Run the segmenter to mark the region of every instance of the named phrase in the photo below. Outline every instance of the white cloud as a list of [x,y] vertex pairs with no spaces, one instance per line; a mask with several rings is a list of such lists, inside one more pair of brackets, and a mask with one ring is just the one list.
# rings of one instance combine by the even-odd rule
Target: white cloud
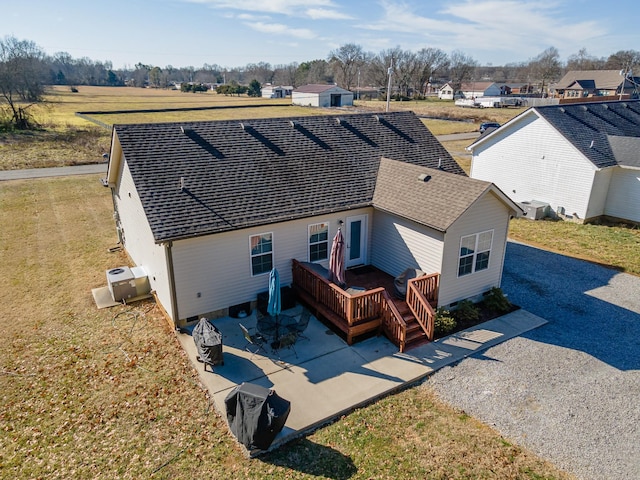
[[292,28],[287,25],[274,23],[255,22],[251,23],[246,22],[245,25],[259,32],[278,35],[287,35],[303,39],[311,39],[316,38],[316,34],[309,29],[299,28]]
[[290,16],[305,17],[313,19],[347,19],[352,18],[347,15],[339,12],[338,7],[333,0],[261,0],[254,2],[239,2],[236,0],[182,0],[187,2],[207,5],[213,8],[223,8],[253,12],[279,14]]
[[306,16],[314,20],[323,19],[348,20],[354,18],[346,14],[343,14],[337,11],[321,8],[313,8],[306,10]]

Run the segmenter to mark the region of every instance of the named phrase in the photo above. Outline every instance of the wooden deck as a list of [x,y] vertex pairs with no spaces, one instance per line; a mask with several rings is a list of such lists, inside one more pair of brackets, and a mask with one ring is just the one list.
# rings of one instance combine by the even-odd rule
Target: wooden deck
[[328,280],[324,271],[316,265],[307,264],[292,260],[293,287],[301,301],[307,305],[319,319],[329,323],[345,335],[348,344],[352,344],[356,338],[373,333],[383,333],[403,351],[410,345],[416,345],[433,338],[433,325],[435,314],[433,307],[437,301],[438,273],[409,281],[406,299],[398,299],[394,293],[394,277],[372,266],[363,266],[346,271],[346,285],[343,289]]

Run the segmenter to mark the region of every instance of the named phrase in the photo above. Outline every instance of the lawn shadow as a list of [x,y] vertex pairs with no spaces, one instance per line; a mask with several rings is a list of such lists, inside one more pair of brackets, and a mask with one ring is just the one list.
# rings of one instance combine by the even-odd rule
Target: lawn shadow
[[507,247],[502,287],[509,300],[531,313],[548,320],[548,325],[531,331],[521,336],[537,341],[582,351],[620,370],[640,370],[640,302],[636,293],[640,291],[640,278],[592,263],[510,241]]
[[303,438],[292,442],[276,451],[263,455],[257,458],[266,463],[291,469],[311,476],[338,480],[347,480],[357,473],[357,468],[350,457],[330,447],[313,442],[306,438]]

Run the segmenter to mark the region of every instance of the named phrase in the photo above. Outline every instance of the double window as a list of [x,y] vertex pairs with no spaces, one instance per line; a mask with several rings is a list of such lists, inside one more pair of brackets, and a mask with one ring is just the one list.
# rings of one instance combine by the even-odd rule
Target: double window
[[273,233],[263,233],[261,234],[250,236],[250,251],[252,276],[254,276],[270,272],[273,267]]
[[489,261],[492,245],[493,231],[486,231],[480,233],[461,237],[458,270],[459,277],[489,268]]
[[328,258],[329,238],[329,223],[319,223],[315,224],[309,225],[308,230],[308,242],[309,262],[315,262],[325,260]]

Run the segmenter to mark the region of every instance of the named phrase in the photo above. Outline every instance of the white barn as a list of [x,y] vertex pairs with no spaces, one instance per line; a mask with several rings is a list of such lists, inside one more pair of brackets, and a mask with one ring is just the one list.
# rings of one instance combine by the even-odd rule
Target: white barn
[[320,107],[324,108],[335,107],[353,106],[354,94],[351,92],[335,85],[308,84],[294,89],[292,93],[292,104],[296,105]]
[[479,138],[469,148],[473,153],[471,177],[492,182],[517,202],[529,202],[533,200],[548,204],[555,214],[581,221],[591,221],[602,217],[640,223],[640,101],[611,101],[588,103],[543,106],[531,108],[502,126]]

